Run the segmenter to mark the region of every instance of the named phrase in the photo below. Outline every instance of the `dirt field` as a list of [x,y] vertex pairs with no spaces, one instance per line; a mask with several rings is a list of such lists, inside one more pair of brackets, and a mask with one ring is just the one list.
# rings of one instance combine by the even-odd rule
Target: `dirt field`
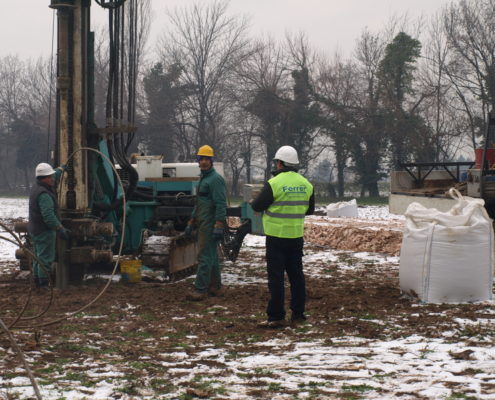
[[[384,234],[375,235],[389,254],[360,253],[327,248],[316,240],[306,246],[305,264],[308,292],[308,320],[305,324],[276,330],[259,329],[256,324],[265,318],[264,311],[268,298],[262,240],[250,236],[235,265],[226,261],[223,272],[226,292],[224,297],[212,297],[197,303],[185,300],[192,283],[192,278],[170,284],[146,283],[130,284],[112,283],[102,298],[84,313],[61,323],[41,328],[15,330],[14,335],[26,355],[45,399],[319,399],[495,399],[495,352],[493,348],[495,333],[493,304],[447,305],[423,305],[401,296],[398,279],[398,259],[392,245],[397,237],[397,223],[381,224]],[[25,373],[5,334],[0,334],[0,399],[29,398],[33,393]],[[91,300],[106,283],[101,277],[85,281],[84,285],[64,291],[55,291],[53,303],[43,317],[19,322],[18,325],[41,324],[73,311]],[[20,279],[14,265],[4,267],[4,273],[0,275],[1,318],[9,324],[25,302],[28,285],[27,279]],[[35,315],[47,305],[49,291],[38,291],[33,294],[27,315]],[[376,227],[364,228],[370,239]]]

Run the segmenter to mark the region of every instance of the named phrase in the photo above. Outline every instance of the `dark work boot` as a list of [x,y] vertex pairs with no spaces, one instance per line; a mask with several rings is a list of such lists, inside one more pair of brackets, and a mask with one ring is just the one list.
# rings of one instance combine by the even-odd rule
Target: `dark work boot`
[[258,323],[257,326],[258,328],[271,329],[278,329],[283,328],[287,326],[287,324],[285,320],[268,320]]
[[225,288],[223,287],[218,287],[210,286],[208,293],[210,296],[217,297],[223,297],[225,294]]
[[294,325],[298,325],[304,323],[306,320],[306,318],[304,314],[293,314],[291,317],[291,324]]
[[49,282],[48,278],[36,278],[35,281],[35,286],[38,288],[46,288],[49,286]]
[[196,290],[192,290],[191,292],[187,294],[186,299],[190,301],[201,301],[205,299],[207,294]]

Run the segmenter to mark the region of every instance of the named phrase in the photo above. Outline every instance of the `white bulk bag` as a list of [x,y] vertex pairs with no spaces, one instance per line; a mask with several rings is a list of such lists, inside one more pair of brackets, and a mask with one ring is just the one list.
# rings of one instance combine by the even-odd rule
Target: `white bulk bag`
[[358,217],[356,198],[346,202],[342,202],[332,203],[327,205],[326,209],[328,217]]
[[435,303],[459,303],[492,300],[493,264],[493,225],[485,209],[483,200],[464,197],[455,189],[450,189],[450,194],[458,203],[447,212],[440,212],[435,209],[428,209],[418,203],[409,204],[405,214],[406,221],[400,256],[400,288],[405,293],[414,295],[424,302]]

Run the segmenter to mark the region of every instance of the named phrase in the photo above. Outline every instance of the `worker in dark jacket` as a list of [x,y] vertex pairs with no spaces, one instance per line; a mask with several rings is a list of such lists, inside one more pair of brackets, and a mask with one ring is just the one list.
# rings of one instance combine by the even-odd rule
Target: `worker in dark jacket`
[[314,212],[315,202],[313,187],[309,181],[297,172],[297,167],[299,163],[297,151],[292,146],[282,146],[276,153],[274,159],[276,169],[273,173],[274,177],[267,181],[259,194],[251,203],[253,210],[258,212],[265,211],[262,218],[264,231],[266,238],[266,254],[268,281],[268,286],[270,293],[270,298],[267,308],[267,320],[259,324],[260,327],[273,328],[283,327],[285,323],[284,292],[284,274],[287,273],[291,290],[291,298],[290,307],[292,312],[291,320],[294,324],[305,320],[305,280],[302,261],[304,238],[304,217]]
[[47,163],[39,163],[35,170],[36,178],[36,182],[31,191],[29,201],[29,214],[28,231],[31,237],[34,248],[34,253],[37,258],[33,263],[33,274],[36,287],[43,287],[48,286],[49,276],[52,272],[52,264],[55,260],[56,246],[56,235],[65,240],[69,239],[69,231],[63,227],[58,216],[58,209],[57,198],[55,190],[55,185],[64,170],[65,166],[60,167],[55,170]]
[[197,192],[197,200],[190,220],[185,231],[186,236],[190,236],[192,231],[197,228],[198,232],[198,268],[193,291],[187,296],[189,300],[196,301],[203,300],[207,294],[216,295],[220,294],[221,288],[221,275],[217,250],[217,244],[222,239],[225,227],[226,211],[226,188],[224,179],[213,167],[214,152],[210,146],[204,145],[198,149],[197,157],[201,174]]

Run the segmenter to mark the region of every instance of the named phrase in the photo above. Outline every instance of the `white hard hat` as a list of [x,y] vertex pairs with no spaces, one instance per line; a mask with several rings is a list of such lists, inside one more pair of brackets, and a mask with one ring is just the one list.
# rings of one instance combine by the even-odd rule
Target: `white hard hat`
[[295,165],[299,164],[298,155],[296,150],[291,146],[286,145],[281,147],[277,150],[277,151],[274,157],[274,160],[279,160],[291,165]]
[[36,177],[40,177],[49,176],[55,174],[55,170],[52,168],[50,164],[46,163],[41,163],[37,165],[35,171],[35,175]]

